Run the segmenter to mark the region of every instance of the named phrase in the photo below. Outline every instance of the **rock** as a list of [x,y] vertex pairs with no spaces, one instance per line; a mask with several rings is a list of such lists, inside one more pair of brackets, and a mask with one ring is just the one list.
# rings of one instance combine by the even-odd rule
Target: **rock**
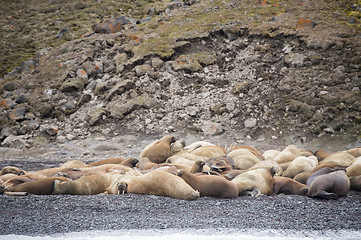
[[116,64],[116,72],[117,74],[121,73],[124,69],[125,65],[127,64],[128,58],[126,53],[121,53],[117,55],[114,58],[114,60]]
[[4,90],[9,91],[14,91],[16,88],[16,86],[14,82],[8,82],[4,84]]
[[58,133],[59,132],[58,128],[54,127],[49,127],[51,128],[48,128],[44,131],[50,136],[56,136]]
[[313,21],[309,19],[306,19],[302,18],[298,20],[297,25],[298,28],[303,28],[310,27],[312,28],[316,26],[317,24]]
[[26,109],[25,107],[22,107],[18,108],[9,110],[9,118],[12,120],[20,121],[25,119]]
[[118,145],[114,144],[106,143],[102,143],[104,144],[100,144],[95,147],[94,150],[99,151],[108,151],[119,150],[119,149]]
[[93,91],[95,95],[99,95],[105,93],[108,89],[108,84],[104,82],[99,82],[94,89],[94,91]]
[[94,89],[98,83],[98,81],[91,81],[86,87],[85,89],[88,90],[94,90]]
[[87,72],[83,69],[78,69],[76,73],[79,78],[86,80],[88,80],[88,76]]
[[45,104],[40,105],[38,109],[41,118],[46,118],[50,117],[53,111],[54,107],[50,104],[45,103]]
[[137,66],[133,69],[138,77],[141,76],[146,75],[150,76],[154,76],[154,71],[151,66],[147,64],[142,64],[144,65],[139,65]]
[[62,84],[61,85],[59,90],[66,93],[71,92],[82,90],[83,90],[86,83],[86,80],[82,78],[78,77],[76,78],[72,78]]
[[0,133],[0,140],[1,140],[11,135],[11,131],[9,127],[3,127]]
[[195,117],[199,111],[199,108],[194,106],[188,106],[185,110],[187,114],[193,117]]
[[34,130],[38,129],[40,125],[39,124],[36,120],[31,120],[27,123],[27,127],[28,126],[30,130]]
[[25,61],[21,64],[20,68],[22,72],[28,71],[31,68],[35,67],[36,63],[37,62],[33,59],[30,59]]
[[335,134],[335,132],[333,128],[331,127],[327,127],[329,128],[325,128],[322,130],[326,133],[331,134]]
[[88,117],[88,122],[90,125],[94,125],[98,123],[101,119],[102,121],[102,116],[106,114],[106,110],[102,108],[96,108],[92,110],[87,113]]
[[304,66],[306,59],[307,61],[307,56],[304,55],[299,53],[291,53],[285,56],[285,63],[290,66],[299,67],[300,67]]
[[145,96],[139,96],[139,97],[132,99],[127,102],[123,104],[116,103],[112,104],[110,104],[111,108],[110,109],[110,113],[112,117],[120,119],[122,118],[126,115],[137,109],[144,108],[148,109],[155,106],[156,104],[155,100]]
[[84,104],[90,101],[92,97],[91,94],[87,93],[84,93],[79,99],[77,103],[77,106],[80,107]]
[[245,127],[248,128],[252,128],[256,126],[257,124],[257,119],[253,118],[249,118],[245,120],[244,123]]
[[67,134],[66,137],[67,140],[71,141],[75,139],[75,136],[71,134]]
[[162,67],[164,63],[164,61],[157,57],[156,58],[152,58],[151,61],[151,63],[152,67],[156,69]]
[[4,147],[14,148],[21,149],[27,147],[28,147],[28,145],[24,139],[24,136],[19,136],[9,135],[9,136],[5,138],[1,145]]
[[15,102],[19,104],[23,103],[27,101],[29,97],[29,95],[25,93],[20,94],[16,99]]
[[56,141],[60,143],[65,143],[66,141],[66,137],[64,136],[57,136]]
[[129,80],[123,80],[123,81],[119,83],[112,88],[107,95],[106,100],[111,101],[114,96],[123,94],[125,92],[128,90],[133,89],[135,87],[135,83],[133,81]]
[[249,89],[249,83],[245,82],[239,82],[241,83],[237,83],[233,85],[233,92],[234,94],[247,93]]
[[222,125],[217,123],[210,122],[206,122],[201,128],[205,136],[209,135],[212,136],[216,135],[220,135],[223,131]]
[[93,31],[97,33],[105,34],[109,34],[118,32],[124,29],[124,25],[130,24],[136,21],[135,20],[124,16],[123,16],[120,17],[111,19],[103,19],[101,23],[97,24],[92,26]]

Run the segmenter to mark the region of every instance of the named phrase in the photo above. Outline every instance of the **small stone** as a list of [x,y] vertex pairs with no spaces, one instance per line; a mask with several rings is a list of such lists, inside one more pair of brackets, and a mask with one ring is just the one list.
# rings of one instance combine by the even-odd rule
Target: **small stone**
[[204,135],[208,136],[206,135],[210,135],[212,136],[221,134],[223,131],[222,125],[221,124],[213,123],[209,122],[202,126],[202,128],[201,128],[204,134]]
[[79,77],[83,79],[88,80],[88,76],[87,72],[83,69],[78,69],[76,73],[78,77]]
[[46,133],[50,136],[56,136],[58,133],[59,132],[58,128],[52,127],[46,129]]
[[86,93],[82,95],[79,99],[77,105],[79,107],[88,102],[91,100],[91,94]]
[[185,110],[187,114],[193,117],[195,117],[199,111],[200,110],[196,107],[194,106],[190,106],[185,109]]
[[329,128],[325,128],[322,130],[326,133],[331,134],[335,134],[335,132],[333,128],[331,127],[327,127]]
[[254,118],[249,118],[245,120],[244,124],[246,128],[252,128],[256,126],[257,122],[258,121]]
[[26,108],[25,107],[21,107],[19,108],[10,110],[9,113],[9,118],[13,120],[20,121],[25,119]]
[[300,67],[304,66],[306,59],[307,61],[307,56],[304,55],[299,53],[291,53],[285,56],[285,63],[289,65],[290,66]]
[[1,145],[4,147],[14,148],[21,149],[27,147],[28,145],[24,139],[24,136],[19,136],[9,135],[9,136],[5,138]]
[[29,96],[28,94],[24,93],[20,94],[16,99],[15,102],[19,104],[26,102]]
[[56,141],[60,143],[64,143],[66,141],[66,137],[64,136],[57,136]]
[[86,80],[82,78],[78,77],[76,78],[74,78],[70,79],[62,84],[60,87],[60,91],[65,92],[72,92],[80,90],[83,90],[86,82]]
[[71,134],[67,134],[66,137],[67,140],[71,141],[75,139],[75,136]]
[[151,63],[152,67],[155,68],[160,68],[164,63],[164,61],[157,57],[158,58],[152,58]]
[[104,109],[100,108],[96,108],[87,113],[88,117],[89,121],[88,121],[90,125],[95,125],[97,123],[102,120],[102,116],[106,114],[106,111]]
[[139,65],[134,68],[134,70],[137,76],[142,76],[147,74],[149,76],[154,76],[154,71],[151,66],[147,64],[142,64],[144,65]]

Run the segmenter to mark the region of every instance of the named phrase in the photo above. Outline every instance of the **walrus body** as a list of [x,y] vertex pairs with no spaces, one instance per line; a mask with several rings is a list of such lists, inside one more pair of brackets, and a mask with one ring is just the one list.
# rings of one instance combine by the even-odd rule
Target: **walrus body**
[[248,169],[253,166],[260,161],[260,159],[248,149],[244,148],[239,148],[241,149],[235,149],[226,155],[234,160],[234,167],[235,169],[244,170]]
[[273,160],[280,164],[281,164],[293,161],[296,158],[300,156],[301,156],[299,149],[294,145],[288,145],[284,150],[280,152],[277,156],[273,157]]
[[226,152],[224,148],[217,146],[203,146],[198,148],[197,148],[191,152],[191,153],[195,155],[209,158],[222,156],[226,155]]
[[350,188],[350,181],[346,174],[345,170],[339,170],[334,172],[333,172],[316,177],[311,184],[307,196],[310,197],[315,198],[334,199],[338,199],[338,197],[346,196]]
[[307,181],[311,174],[311,172],[303,172],[298,174],[293,178],[293,179],[297,181],[298,182],[303,183],[301,184],[306,184]]
[[148,145],[144,148],[140,154],[139,158],[147,157],[151,162],[157,163],[161,163],[166,161],[171,155],[171,147],[170,149],[171,144],[175,142],[175,138],[170,135],[168,135]]
[[119,164],[124,165],[130,167],[135,167],[135,166],[138,162],[139,161],[135,158],[109,158],[111,159],[106,159],[94,162],[88,164],[88,166],[94,167],[95,166],[99,166],[107,164]]
[[354,177],[360,175],[361,175],[361,157],[356,157],[358,158],[354,159],[351,165],[346,168],[348,177]]
[[274,182],[273,177],[275,169],[271,168],[259,168],[261,169],[250,170],[246,172],[240,174],[231,181],[236,184],[240,195],[246,195],[251,194],[251,196],[262,194],[267,195],[273,195],[273,188]]
[[319,161],[319,165],[330,164],[336,164],[340,166],[346,167],[350,165],[355,158],[355,157],[350,154],[346,152],[336,152],[327,157],[320,162]]
[[166,196],[179,199],[189,200],[193,200],[199,198],[199,192],[195,190],[181,178],[165,171],[156,170],[140,176],[134,177],[120,182],[120,191],[123,191],[129,193],[145,194],[161,196]]
[[303,156],[299,156],[293,160],[287,168],[283,173],[282,176],[286,177],[293,178],[298,174],[302,172],[309,172],[313,170],[318,164],[318,162],[317,158],[313,156],[307,157]]
[[117,173],[110,173],[106,174],[94,174],[82,177],[76,180],[65,182],[54,181],[54,187],[53,194],[59,194],[82,195],[93,195],[106,192],[108,187],[111,186],[114,181],[119,181],[124,175]]
[[11,173],[17,175],[21,175],[26,174],[24,173],[26,172],[21,169],[17,167],[13,166],[5,166],[5,168],[4,166],[0,172],[0,176],[3,175]]
[[350,178],[350,187],[354,190],[361,191],[361,175],[353,177]]
[[278,177],[274,177],[274,187],[273,189],[275,194],[279,194],[281,193],[285,194],[298,195],[306,195],[308,191],[308,189],[307,185],[300,183],[293,179],[286,177],[282,177],[276,176]]
[[47,177],[42,179],[31,182],[21,183],[23,184],[18,185],[11,190],[14,192],[26,192],[31,194],[40,195],[48,195],[52,194],[54,187],[54,182],[55,180],[63,182],[70,180],[64,177]]
[[233,198],[238,196],[238,188],[234,183],[227,180],[221,176],[211,175],[195,175],[189,172],[181,171],[177,174],[182,178],[194,189],[199,191],[201,197],[203,196],[207,196],[221,198]]

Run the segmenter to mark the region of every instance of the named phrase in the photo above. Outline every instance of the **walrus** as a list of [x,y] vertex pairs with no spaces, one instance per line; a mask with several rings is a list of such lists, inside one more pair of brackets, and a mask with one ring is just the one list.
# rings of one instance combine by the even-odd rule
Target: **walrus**
[[12,178],[18,176],[18,175],[11,173],[7,173],[9,174],[0,175],[0,185]]
[[143,157],[142,159],[141,157],[136,165],[136,167],[140,169],[141,170],[147,170],[152,168],[158,164],[155,163],[150,161],[147,157]]
[[299,149],[294,145],[290,145],[288,146],[276,156],[272,159],[275,161],[280,164],[288,162],[290,162],[296,158],[300,156],[301,156]]
[[201,197],[206,196],[214,197],[219,198],[233,198],[238,196],[238,189],[236,185],[232,182],[227,180],[221,176],[209,175],[195,175],[192,173],[183,171],[179,171],[178,175],[186,181],[191,187],[199,192]]
[[282,193],[288,195],[286,194],[295,195],[306,195],[308,191],[308,187],[304,184],[300,183],[293,179],[287,177],[275,176],[274,179],[274,185],[273,190],[275,194],[280,194]]
[[88,163],[88,166],[98,166],[108,164],[119,164],[124,165],[130,167],[135,167],[138,162],[138,159],[134,158],[109,158],[111,159],[106,159],[90,163]]
[[350,181],[346,174],[346,170],[339,170],[334,172],[333,172],[316,177],[311,184],[308,192],[307,196],[313,198],[334,199],[338,199],[338,197],[346,196],[350,188]]
[[244,170],[248,169],[253,166],[261,160],[254,154],[249,150],[245,148],[241,148],[232,151],[227,154],[228,157],[231,157],[234,161],[234,167],[235,169]]
[[200,147],[209,146],[216,146],[215,144],[205,141],[196,141],[198,142],[193,142],[192,144],[185,146],[184,145],[184,149],[190,152],[191,152],[196,149]]
[[226,155],[226,151],[224,148],[217,146],[204,146],[197,148],[191,152],[193,154],[199,156],[201,156],[209,158],[222,156]]
[[122,180],[119,185],[119,192],[124,193],[132,193],[154,195],[161,196],[165,196],[179,199],[188,200],[193,200],[199,198],[199,192],[195,190],[181,178],[165,171],[156,170],[143,175],[135,177],[131,177],[127,179]]
[[272,160],[266,160],[258,162],[250,168],[247,170],[250,170],[262,168],[267,167],[274,167],[272,168],[276,169],[275,175],[280,176],[283,172],[283,170],[280,165],[276,162]]
[[151,162],[157,163],[161,163],[166,161],[171,155],[171,150],[170,148],[171,144],[175,142],[175,137],[170,135],[167,135],[156,141],[152,143],[147,145],[141,152],[139,158],[147,157]]
[[231,146],[228,152],[228,153],[234,150],[239,149],[248,149],[250,151],[261,160],[265,160],[264,156],[255,148],[250,146],[245,145],[237,146],[236,147],[236,143],[235,145]]
[[61,166],[60,164],[60,168],[79,168],[90,167],[87,164],[78,160],[71,160],[73,161],[68,161],[64,163]]
[[266,160],[273,160],[273,158],[277,156],[277,155],[281,153],[281,152],[277,150],[273,150],[273,149],[271,150],[266,150],[262,155],[265,161]]
[[16,174],[17,175],[21,175],[26,174],[24,173],[26,172],[21,169],[17,167],[13,166],[5,166],[5,168],[4,166],[0,172],[0,176],[3,175],[10,173]]
[[54,187],[54,181],[56,180],[61,182],[68,181],[70,180],[64,177],[47,177],[42,179],[31,182],[26,182],[19,185],[18,185],[11,190],[14,192],[26,192],[30,194],[39,195],[48,195],[52,194]]
[[322,150],[317,150],[314,154],[318,159],[320,161],[324,160],[325,158],[331,155],[331,154]]
[[203,170],[203,166],[204,168],[205,162],[202,160],[199,160],[195,161],[193,165],[191,171],[190,169],[190,173],[201,173]]
[[283,173],[282,176],[286,177],[293,178],[298,174],[302,172],[309,172],[313,170],[318,164],[318,159],[314,156],[307,157],[303,156],[299,156],[293,160],[287,168]]
[[114,182],[118,183],[126,175],[113,172],[112,173],[94,174],[85,176],[80,178],[76,180],[71,181],[61,182],[57,180],[54,181],[54,185],[53,194],[59,194],[82,195],[93,195],[102,193],[107,192],[109,188]]
[[27,174],[19,176],[17,176],[17,175],[9,179],[2,184],[3,188],[4,186],[4,191],[7,191],[12,192],[15,187],[19,185],[27,182],[31,182],[45,178],[47,176],[45,176],[41,174],[31,173],[27,173]]
[[358,157],[352,161],[351,165],[346,168],[346,171],[349,178],[351,177],[355,177],[356,176],[361,175],[361,157]]
[[271,168],[259,168],[261,169],[250,170],[246,172],[240,174],[231,181],[236,184],[240,195],[247,195],[256,196],[261,194],[268,195],[273,195],[273,187],[274,183],[273,176],[276,170],[277,169]]
[[325,167],[321,168],[314,172],[311,172],[311,174],[308,178],[306,182],[306,185],[309,187],[316,177],[318,177],[318,176],[330,173],[334,171],[334,169],[330,167]]
[[351,189],[359,191],[361,191],[361,175],[360,175],[358,176],[357,176],[349,178],[350,180],[350,185]]
[[330,163],[337,164],[341,166],[346,167],[350,165],[355,158],[355,157],[350,154],[346,152],[336,152],[327,157],[319,163],[319,165],[330,164]]
[[352,149],[346,150],[347,153],[355,157],[356,158],[361,157],[361,148],[354,148]]
[[182,164],[186,165],[193,166],[193,165],[195,161],[184,158],[178,155],[174,155],[170,157],[166,160],[166,163],[178,164]]
[[307,181],[311,174],[311,172],[303,172],[298,174],[293,178],[293,179],[297,181],[298,182],[303,183],[301,184],[306,184]]
[[[235,163],[233,159],[231,157],[227,156],[221,156],[217,157],[213,157],[206,160],[205,159],[206,167],[204,168],[209,167],[209,170],[215,171],[221,173],[232,170],[235,168]],[[208,169],[203,169],[206,171],[208,171]]]

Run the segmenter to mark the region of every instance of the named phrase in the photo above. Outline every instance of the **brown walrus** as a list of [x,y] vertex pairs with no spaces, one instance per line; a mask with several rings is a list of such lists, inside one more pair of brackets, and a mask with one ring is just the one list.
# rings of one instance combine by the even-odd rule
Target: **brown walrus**
[[48,195],[52,194],[54,187],[54,182],[55,180],[63,182],[70,180],[64,177],[47,177],[42,179],[31,182],[26,182],[19,185],[18,185],[11,190],[14,192],[26,192],[31,194],[40,195]]
[[353,177],[350,178],[350,187],[354,190],[361,191],[361,175]]
[[321,175],[316,177],[312,182],[309,189],[307,196],[310,197],[315,198],[334,199],[338,199],[338,197],[346,196],[350,188],[350,181],[347,175],[345,170],[340,170],[326,174]]
[[82,195],[93,195],[102,193],[107,192],[110,186],[116,182],[118,182],[126,175],[113,172],[111,173],[94,174],[85,176],[73,181],[61,182],[57,180],[54,181],[54,187],[53,194],[61,194]]
[[232,182],[227,180],[222,176],[210,175],[195,175],[189,172],[179,171],[178,175],[182,178],[194,189],[199,191],[201,197],[206,196],[221,198],[233,198],[238,196],[238,189],[236,185]]
[[250,170],[240,174],[232,180],[237,186],[240,195],[247,195],[256,196],[261,194],[268,195],[273,195],[273,189],[274,181],[273,176],[275,173],[276,169],[272,168],[259,168],[261,169]]
[[139,158],[147,157],[151,162],[157,163],[161,163],[166,161],[171,155],[171,147],[170,149],[171,144],[175,142],[175,137],[171,136],[172,135],[168,135],[146,146],[141,152]]
[[17,167],[13,166],[5,166],[5,168],[4,166],[0,172],[0,176],[3,175],[11,173],[13,174],[20,175],[26,174],[24,173],[26,172],[21,169]]
[[274,179],[274,185],[273,189],[275,194],[281,194],[279,193],[294,195],[306,195],[308,191],[308,189],[307,185],[300,183],[293,179],[287,177],[275,176]]
[[156,170],[140,176],[132,177],[121,181],[119,185],[119,192],[130,193],[145,194],[161,196],[166,196],[179,199],[188,200],[193,200],[199,198],[199,192],[195,190],[181,178],[165,171]]
[[134,166],[138,163],[138,159],[134,158],[109,158],[111,159],[106,159],[94,162],[88,164],[88,166],[98,166],[108,164],[119,164],[124,165],[130,167],[136,167]]

